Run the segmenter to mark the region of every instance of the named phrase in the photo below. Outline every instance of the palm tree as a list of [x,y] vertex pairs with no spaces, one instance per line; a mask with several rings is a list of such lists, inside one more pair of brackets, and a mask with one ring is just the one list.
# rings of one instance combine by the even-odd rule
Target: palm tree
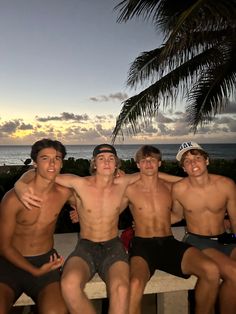
[[148,83],[148,87],[137,94],[124,101],[113,132],[113,143],[119,133],[123,136],[123,129],[135,134],[148,119],[157,115],[160,104],[165,107],[174,105],[178,96],[186,99],[186,107],[187,119],[191,130],[196,132],[198,126],[209,122],[218,113],[223,111],[230,98],[235,99],[236,67],[236,0],[192,0],[184,1],[162,0],[123,0],[114,8],[119,11],[118,22],[125,22],[136,16],[151,20],[157,30],[162,31],[164,36],[164,42],[162,46],[151,51],[144,52],[134,60],[129,70],[127,82],[127,86],[135,89]]

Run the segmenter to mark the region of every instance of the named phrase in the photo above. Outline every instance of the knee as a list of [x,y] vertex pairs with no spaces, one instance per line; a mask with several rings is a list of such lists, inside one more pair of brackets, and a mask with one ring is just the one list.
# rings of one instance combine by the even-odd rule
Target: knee
[[69,273],[62,277],[61,282],[61,288],[63,295],[68,295],[66,294],[72,295],[76,292],[75,291],[78,293],[79,291],[77,290],[83,289],[85,285],[86,284],[82,284],[82,283],[78,276],[75,276],[77,275],[73,273]]
[[224,274],[223,279],[225,281],[230,282],[230,284],[235,286],[236,284],[236,269],[235,265],[227,265],[224,270]]
[[204,263],[202,271],[204,278],[209,282],[213,284],[214,284],[218,285],[220,280],[220,271],[217,265],[212,261],[208,261]]
[[119,295],[122,299],[122,297],[126,298],[129,293],[129,280],[124,279],[122,280],[120,279],[115,282],[114,283],[112,288],[111,286],[111,294],[115,295]]
[[130,282],[130,289],[132,293],[141,293],[142,295],[145,286],[144,284],[139,278],[135,277],[131,277]]
[[68,290],[69,294],[71,290],[73,290],[75,283],[74,284],[74,279],[69,274],[67,275],[62,277],[61,280],[61,287],[63,294],[67,292]]

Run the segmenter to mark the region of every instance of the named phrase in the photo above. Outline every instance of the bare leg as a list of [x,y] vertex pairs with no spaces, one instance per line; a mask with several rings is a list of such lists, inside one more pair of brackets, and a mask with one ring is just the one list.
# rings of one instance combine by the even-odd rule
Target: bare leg
[[150,277],[150,274],[148,266],[146,262],[143,258],[138,256],[135,256],[131,258],[130,267],[130,299],[129,310],[129,314],[141,314],[141,308],[143,293],[146,285]]
[[220,301],[220,313],[235,314],[236,312],[236,301],[235,297],[236,289],[236,249],[233,250],[230,257],[217,250],[208,248],[203,251],[203,252],[214,260],[215,263],[217,264],[220,271],[220,275],[223,280],[220,287],[219,299]]
[[129,294],[129,265],[123,261],[119,261],[115,263],[109,268],[107,279],[107,287],[110,304],[109,307],[109,314],[128,314]]
[[195,289],[195,297],[196,305],[195,314],[210,314],[214,312],[214,307],[218,292],[220,280],[219,270],[216,264],[209,258],[203,253],[194,247],[193,247],[188,249],[185,253],[183,257],[182,264],[182,271],[187,274],[192,274],[197,276],[198,280]]
[[13,305],[14,299],[14,293],[12,289],[6,285],[2,283],[0,283],[0,312],[1,314],[5,314],[9,313],[10,310]]
[[45,287],[40,293],[38,297],[38,313],[41,314],[67,314],[68,312],[64,301],[61,292],[60,283],[58,282],[53,282]]
[[90,275],[89,267],[85,261],[79,257],[72,257],[67,262],[63,271],[61,283],[62,289],[62,293],[70,313],[71,314],[95,314],[95,310],[92,305],[90,301],[87,297],[84,291],[85,284],[89,281]]

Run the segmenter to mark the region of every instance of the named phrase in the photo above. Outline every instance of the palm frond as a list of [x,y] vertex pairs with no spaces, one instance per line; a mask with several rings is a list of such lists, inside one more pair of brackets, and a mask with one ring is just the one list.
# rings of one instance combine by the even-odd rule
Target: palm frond
[[[140,122],[142,126],[144,120],[148,117],[152,117],[156,115],[161,104],[164,108],[169,105],[174,105],[178,95],[182,93],[182,97],[189,97],[192,102],[188,109],[189,117],[196,114],[199,111],[194,103],[196,97],[209,91],[210,82],[207,84],[206,80],[200,84],[197,80],[201,72],[209,66],[215,66],[219,64],[219,62],[214,62],[214,58],[220,53],[216,48],[212,48],[205,51],[176,68],[140,93],[126,100],[123,104],[122,110],[117,119],[115,127],[112,136],[113,142],[119,134],[123,134],[123,128],[129,129],[129,133],[135,134],[140,128]],[[232,90],[233,79],[229,79],[225,81],[224,93],[221,98],[226,97],[226,86]],[[199,85],[188,94],[184,95],[189,89],[194,80]],[[199,98],[199,104],[204,100]],[[193,120],[189,120],[190,124],[195,122]],[[222,75],[224,76],[223,72],[219,70]],[[212,90],[213,95],[216,90]],[[231,65],[232,73],[234,71]]]
[[[195,85],[190,93],[189,98],[189,103],[187,107],[187,116],[188,122],[194,132],[196,132],[199,124],[201,125],[211,120],[211,117],[222,111],[224,107],[224,100],[227,99],[232,92],[236,87],[236,63],[232,62],[232,58],[230,56],[226,56],[226,61],[222,64],[216,64],[203,75]],[[235,52],[231,51],[230,54],[235,53]]]
[[122,128],[125,126],[130,128],[130,133],[135,133],[139,130],[140,126],[137,122],[141,117],[142,123],[145,122],[145,118],[151,118],[157,110],[159,105],[156,101],[155,96],[154,98],[152,94],[154,87],[149,87],[148,89],[143,91],[139,94],[132,97],[126,100],[123,105],[122,109],[117,119],[115,127],[112,134],[112,142],[114,142],[116,137],[119,133],[123,134]]
[[[189,34],[195,35],[196,31],[200,33],[202,32],[211,31],[222,30],[231,25],[232,29],[236,27],[236,19],[235,21],[236,11],[235,0],[231,1],[231,0],[222,1],[218,0],[219,5],[218,8],[214,1],[210,0],[197,0],[184,11],[180,14],[174,25],[172,25],[171,31],[168,35],[168,39],[166,40],[165,47],[162,51],[162,56],[160,56],[160,63],[162,58],[164,61],[172,52],[175,48],[175,44],[176,38],[186,38],[186,33]],[[224,15],[220,14],[220,8],[221,8]],[[234,2],[234,5],[231,4]],[[227,16],[226,11],[228,14]]]
[[127,85],[131,87],[135,87],[139,84],[144,84],[145,81],[148,80],[150,81],[150,77],[153,77],[159,70],[159,56],[161,52],[162,48],[158,48],[147,52],[143,52],[140,56],[135,59],[131,66],[128,74]]
[[152,15],[159,11],[158,10],[159,0],[123,0],[116,6],[115,6],[114,10],[119,10],[120,13],[117,19],[117,22],[125,22],[131,19],[135,16],[139,17],[141,16],[144,20],[148,20],[151,16],[154,21],[155,19]]
[[184,1],[162,0],[124,0],[116,7],[120,13],[118,21],[126,21],[136,16],[151,20],[157,28],[162,29],[165,36],[165,42],[161,47],[148,52],[143,52],[132,64],[128,74],[127,85],[134,89],[139,85],[151,84],[140,93],[126,100],[118,117],[113,134],[113,141],[119,133],[123,134],[123,128],[128,127],[131,132],[135,133],[149,117],[157,115],[159,106],[166,106],[173,105],[178,94],[187,99],[188,105],[187,109],[189,122],[195,132],[197,126],[210,120],[225,105],[225,99],[234,93],[236,80],[236,17],[236,0],[192,0]]

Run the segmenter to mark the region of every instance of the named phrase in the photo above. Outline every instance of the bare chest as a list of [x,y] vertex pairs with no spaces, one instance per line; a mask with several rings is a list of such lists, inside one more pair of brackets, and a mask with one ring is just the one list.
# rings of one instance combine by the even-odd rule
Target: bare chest
[[59,210],[51,209],[43,207],[41,208],[34,208],[31,210],[24,210],[19,213],[17,217],[17,222],[18,226],[23,226],[21,227],[28,226],[41,226],[43,227],[51,224],[55,222],[59,214]]
[[227,199],[222,193],[218,193],[214,192],[209,189],[208,191],[200,191],[196,190],[190,191],[184,196],[182,202],[184,207],[187,211],[196,212],[194,211],[199,212],[203,211],[204,212],[209,211],[207,212],[217,213],[223,210],[225,210],[227,201]]
[[43,228],[54,223],[56,223],[56,221],[61,210],[66,200],[64,197],[58,197],[54,196],[56,197],[49,197],[44,199],[40,208],[34,206],[31,210],[24,208],[20,211],[19,212],[17,216],[17,224],[20,226],[31,226],[36,227]]
[[90,187],[83,191],[81,191],[80,195],[83,207],[86,208],[103,210],[110,209],[110,210],[115,208],[120,207],[122,198],[124,193],[124,190],[116,186],[113,187],[105,189],[100,189],[92,187]]
[[132,203],[134,210],[136,214],[148,216],[150,215],[153,216],[157,216],[159,217],[168,213],[171,207],[171,198],[170,193],[168,189],[164,187],[159,187],[156,189],[151,189],[140,188],[132,191],[130,195],[130,199]]

